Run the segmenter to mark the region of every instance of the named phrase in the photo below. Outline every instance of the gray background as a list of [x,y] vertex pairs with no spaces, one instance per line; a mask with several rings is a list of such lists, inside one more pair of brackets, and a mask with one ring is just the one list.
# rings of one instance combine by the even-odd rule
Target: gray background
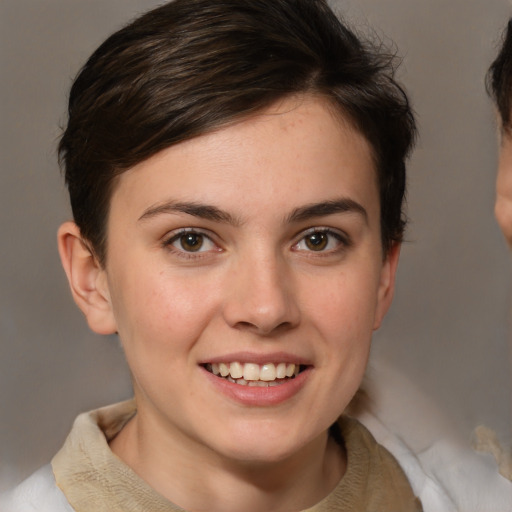
[[[509,253],[493,218],[494,184],[497,142],[492,108],[484,92],[483,75],[495,51],[499,32],[512,12],[509,0],[339,0],[335,6],[364,33],[372,27],[378,35],[394,39],[404,60],[399,76],[409,90],[419,119],[421,138],[409,169],[409,239],[403,250],[396,300],[384,326],[375,337],[374,356],[388,361],[416,382],[459,426],[464,437],[482,421],[497,430],[503,440],[510,441],[511,397],[509,334],[511,265]],[[66,195],[56,163],[55,144],[65,117],[65,100],[70,81],[86,58],[111,31],[158,1],[144,0],[0,0],[0,489],[17,481],[45,462],[58,449],[78,412],[131,396],[129,380],[117,339],[92,335],[72,302],[56,252],[55,233],[59,223],[69,217]]]

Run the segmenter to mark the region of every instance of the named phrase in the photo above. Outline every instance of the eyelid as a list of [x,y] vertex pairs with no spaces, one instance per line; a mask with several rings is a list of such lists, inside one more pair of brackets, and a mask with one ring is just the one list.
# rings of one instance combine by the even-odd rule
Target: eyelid
[[[325,226],[314,226],[301,231],[295,238],[295,242],[293,243],[292,248],[296,247],[301,242],[309,235],[319,233],[323,233],[333,237],[339,242],[339,246],[333,249],[316,252],[317,255],[327,255],[342,251],[352,246],[353,244],[351,237],[344,231],[339,229]],[[304,250],[304,252],[308,252],[315,254],[315,251],[309,250],[310,251]]]
[[[181,257],[188,258],[200,258],[212,253],[213,252],[218,252],[222,251],[222,248],[216,239],[217,237],[210,231],[206,229],[193,227],[184,227],[173,230],[165,234],[161,241],[162,247]],[[173,243],[179,239],[181,236],[192,233],[200,235],[207,239],[216,246],[217,250],[214,251],[210,250],[202,251],[200,250],[196,252],[181,250],[173,246]]]

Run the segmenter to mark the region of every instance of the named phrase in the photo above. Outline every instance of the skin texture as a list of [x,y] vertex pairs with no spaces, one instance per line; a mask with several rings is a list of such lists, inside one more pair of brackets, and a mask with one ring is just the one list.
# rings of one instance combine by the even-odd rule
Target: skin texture
[[504,131],[502,135],[499,156],[498,174],[496,185],[496,192],[495,215],[499,225],[505,236],[510,247],[512,247],[512,136],[508,131]]
[[[373,160],[368,143],[319,98],[289,98],[258,115],[165,150],[121,175],[112,198],[105,269],[98,265],[73,223],[64,223],[59,232],[59,249],[75,300],[96,333],[119,333],[132,374],[138,413],[111,444],[113,451],[159,492],[187,510],[293,510],[311,506],[329,493],[343,475],[346,455],[328,436],[327,430],[346,407],[361,382],[369,353],[372,331],[378,327],[391,302],[400,247],[396,246],[383,258],[380,234],[379,197]],[[206,362],[238,360],[260,362],[299,362],[307,368],[292,385],[272,399],[264,388],[248,397],[230,393],[231,388],[203,368]],[[183,228],[203,235],[203,244],[197,252],[186,251],[180,233]],[[316,235],[328,244],[312,251]]]

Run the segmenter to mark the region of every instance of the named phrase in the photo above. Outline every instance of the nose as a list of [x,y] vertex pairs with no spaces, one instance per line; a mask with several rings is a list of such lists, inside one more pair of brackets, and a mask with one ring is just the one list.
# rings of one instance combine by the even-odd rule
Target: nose
[[251,331],[261,336],[271,336],[293,328],[298,325],[300,318],[300,311],[291,274],[285,262],[281,262],[275,257],[259,258],[240,260],[236,267],[231,271],[228,297],[224,304],[224,318],[231,327],[238,329]]

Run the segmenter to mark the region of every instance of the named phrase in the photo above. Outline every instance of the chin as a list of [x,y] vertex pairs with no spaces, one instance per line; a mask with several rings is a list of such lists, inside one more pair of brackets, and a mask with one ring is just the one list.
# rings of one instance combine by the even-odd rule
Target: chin
[[246,428],[241,427],[235,431],[231,431],[222,439],[216,438],[214,450],[218,453],[224,454],[225,457],[234,461],[250,464],[269,464],[281,462],[291,457],[302,449],[308,443],[308,439],[303,435],[297,437],[290,435],[293,429],[282,426],[271,428],[267,425],[263,426],[253,425],[245,426]]

